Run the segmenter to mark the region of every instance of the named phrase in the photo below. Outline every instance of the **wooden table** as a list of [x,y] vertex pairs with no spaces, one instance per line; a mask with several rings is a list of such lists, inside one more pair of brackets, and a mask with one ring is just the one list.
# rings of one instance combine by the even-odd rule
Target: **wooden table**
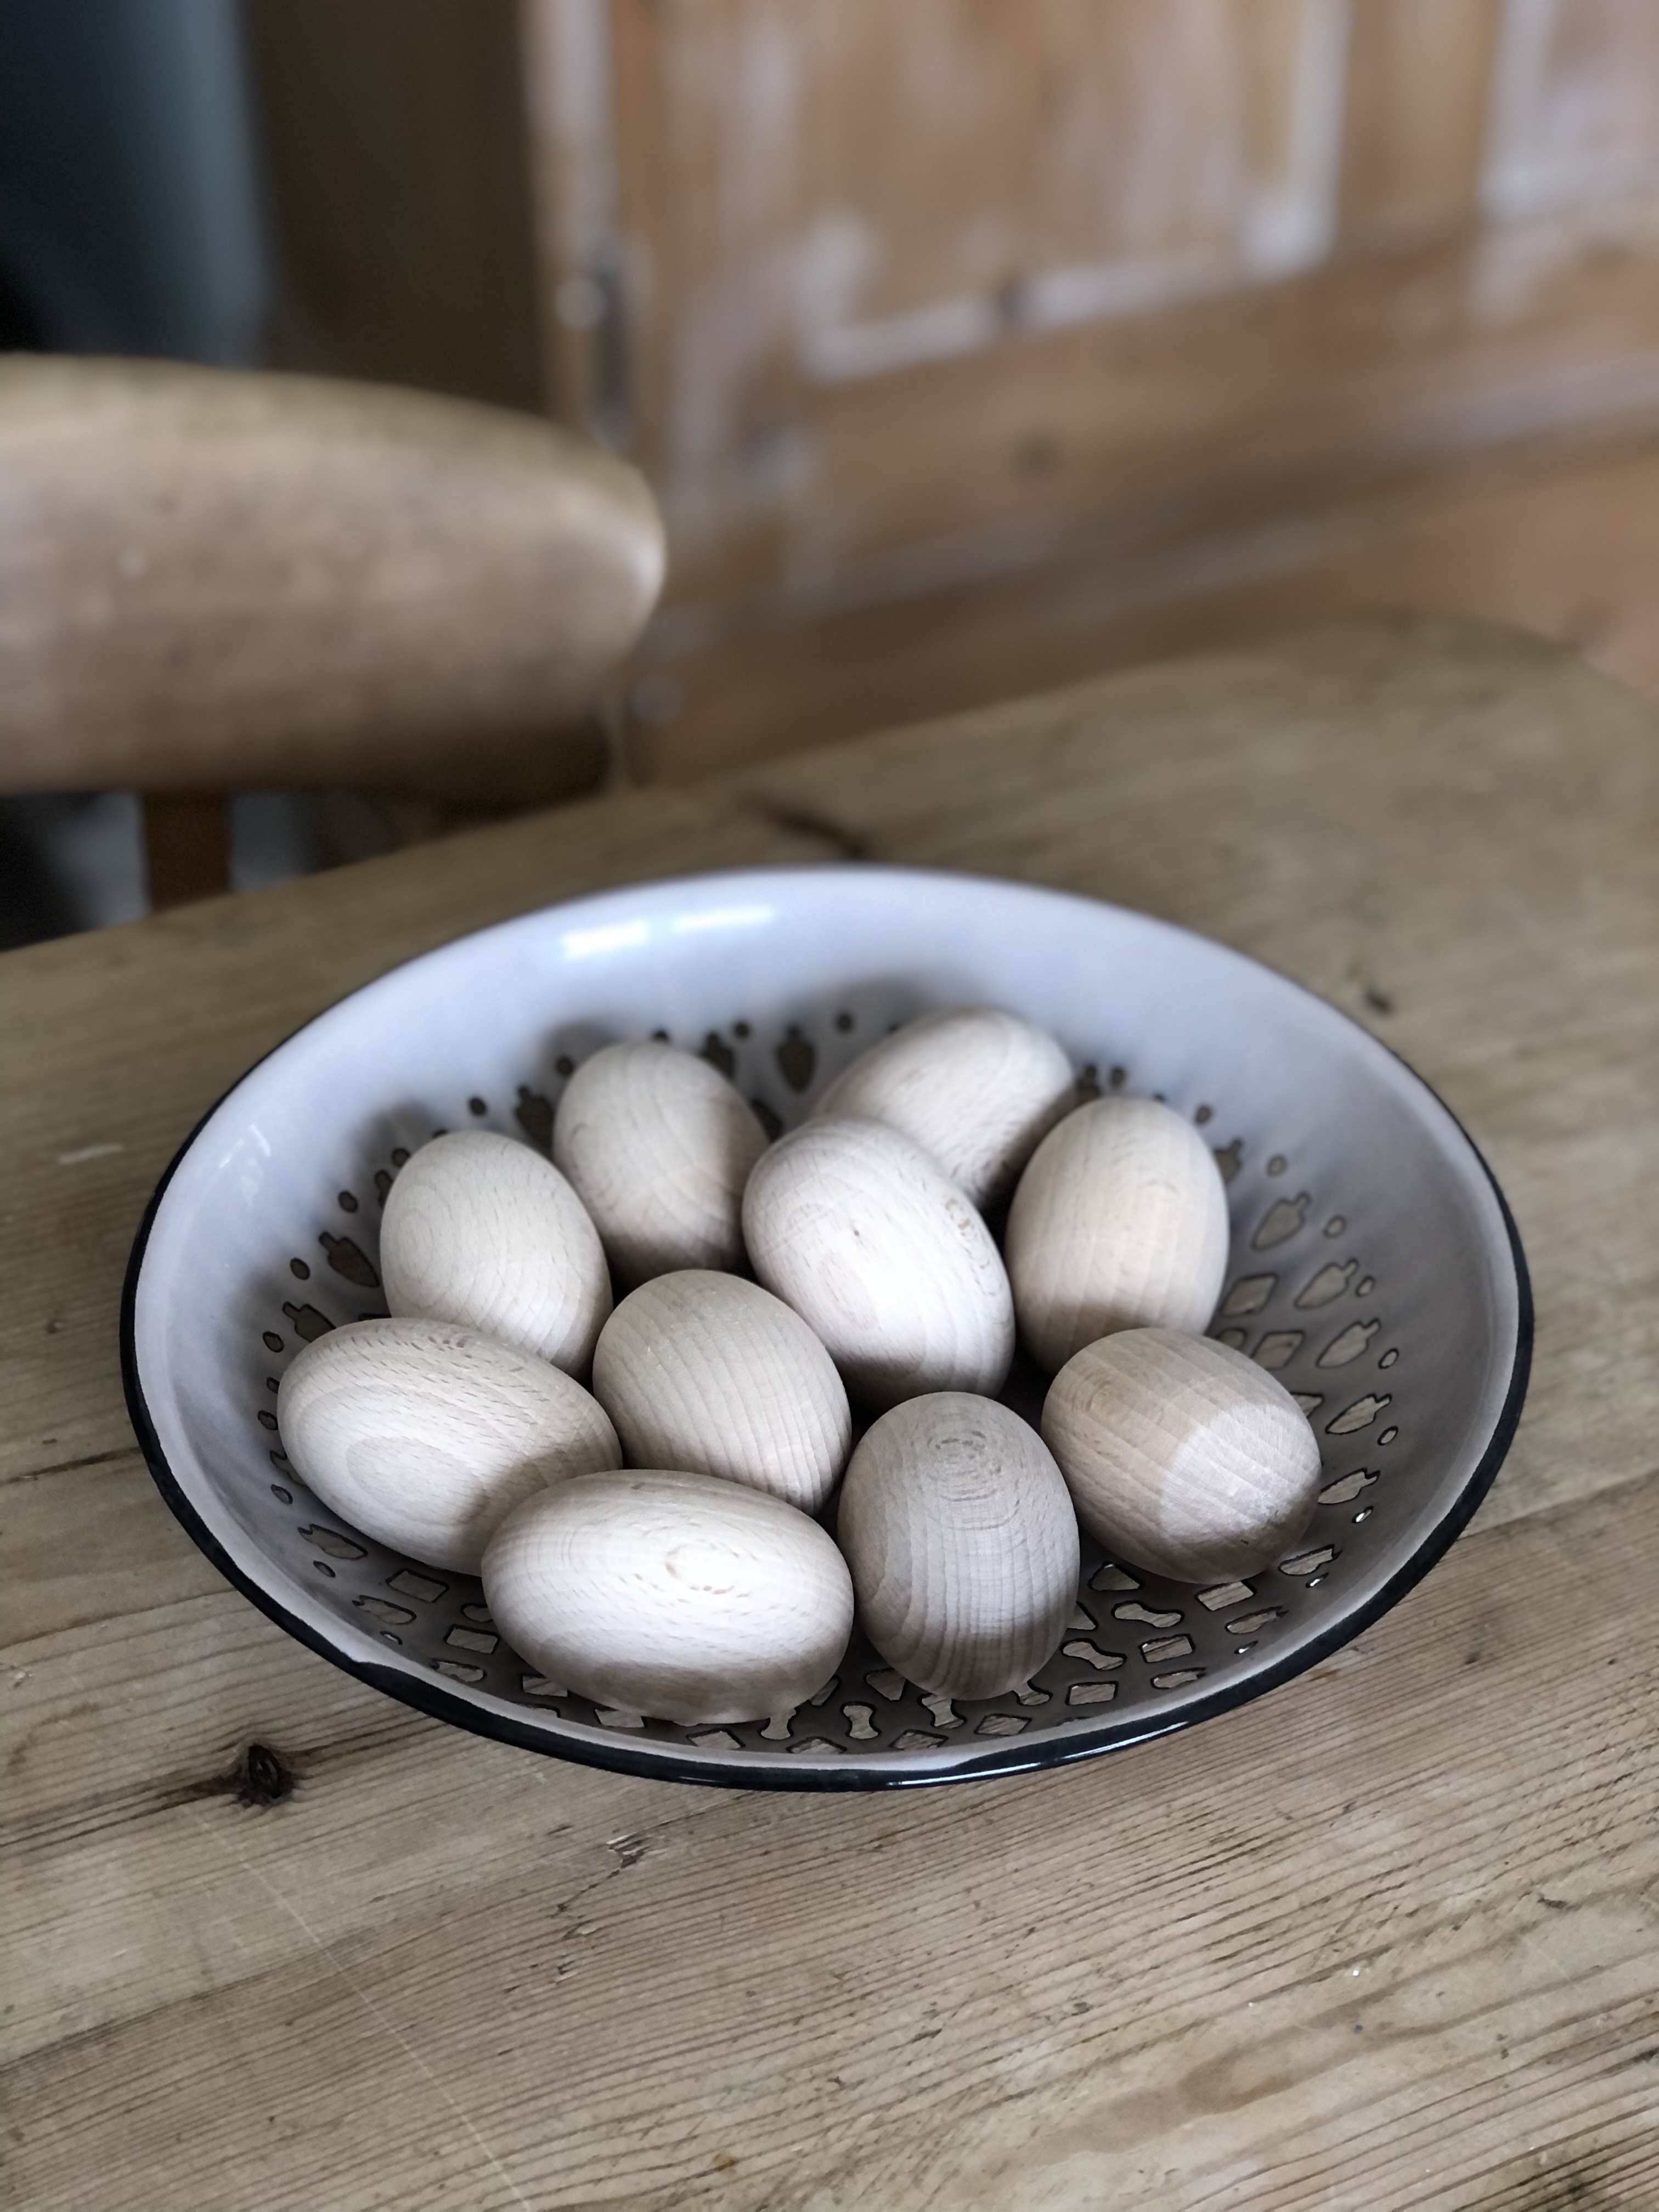
[[[1023,2212],[1620,2209],[1659,2204],[1658,1698],[1656,988],[1659,981],[1659,717],[1553,648],[1506,633],[1423,622],[1346,625],[1266,650],[1141,671],[689,791],[622,796],[268,892],[7,956],[4,1474],[9,2202],[21,2208],[312,2212],[606,2206]],[[1395,1612],[1310,1675],[1217,1723],[1068,1771],[906,1797],[756,1796],[641,1782],[513,1752],[416,1717],[310,1656],[220,1583],[153,1492],[124,1416],[115,1346],[122,1265],[148,1189],[196,1115],[246,1065],[307,1016],[397,960],[494,919],[592,887],[692,867],[853,855],[994,872],[1103,895],[1204,929],[1302,978],[1395,1043],[1464,1117],[1510,1194],[1534,1269],[1540,1328],[1531,1400],[1514,1451],[1469,1534]]]

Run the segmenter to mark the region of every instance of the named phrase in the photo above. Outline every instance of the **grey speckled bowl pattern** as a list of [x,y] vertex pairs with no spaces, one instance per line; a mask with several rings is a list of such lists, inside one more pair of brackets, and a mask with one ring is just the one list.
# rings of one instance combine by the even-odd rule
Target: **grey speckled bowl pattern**
[[[1455,1121],[1412,1071],[1344,1015],[1241,956],[1155,921],[1074,897],[998,882],[855,866],[706,877],[641,887],[548,909],[459,941],[393,972],[321,1016],[245,1076],[190,1139],[158,1191],[134,1249],[122,1326],[128,1402],[153,1472],[174,1512],[231,1579],[291,1632],[361,1677],[432,1714],[519,1745],[670,1778],[785,1787],[897,1786],[1008,1771],[1091,1755],[1217,1714],[1310,1667],[1395,1601],[1443,1551],[1484,1493],[1511,1437],[1525,1386],[1531,1322],[1521,1249],[1494,1182]],[[281,1450],[275,1385],[301,1343],[334,1324],[383,1311],[376,1266],[380,1206],[401,1160],[439,1128],[493,1127],[545,1146],[561,1085],[585,1055],[614,1037],[661,1033],[720,1065],[774,1127],[793,1126],[830,1078],[889,1027],[931,1005],[1004,1004],[1054,1031],[1090,1087],[1161,1097],[1204,1130],[1228,1180],[1233,1240],[1226,1288],[1211,1332],[1271,1368],[1310,1413],[1325,1462],[1321,1504],[1297,1552],[1249,1581],[1197,1590],[1138,1573],[1086,1543],[1076,1607],[1060,1653],[1018,1693],[977,1704],[920,1692],[857,1638],[836,1679],[798,1711],[753,1726],[690,1729],[595,1706],[530,1672],[494,1630],[477,1583],[398,1556],[337,1520],[307,1492]],[[1035,1420],[1043,1378],[1019,1370],[1005,1395]]]

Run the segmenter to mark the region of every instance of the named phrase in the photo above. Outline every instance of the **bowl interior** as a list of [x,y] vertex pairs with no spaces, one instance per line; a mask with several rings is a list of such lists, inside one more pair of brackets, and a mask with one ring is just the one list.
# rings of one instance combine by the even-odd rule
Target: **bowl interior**
[[[943,1779],[1077,1757],[1206,1717],[1312,1663],[1407,1587],[1465,1519],[1503,1453],[1524,1384],[1526,1314],[1518,1249],[1490,1176],[1454,1119],[1407,1066],[1333,1008],[1236,953],[1148,918],[1055,893],[975,879],[853,866],[716,877],[653,885],[557,907],[458,942],[391,974],[326,1012],[252,1071],[206,1120],[175,1164],[135,1254],[126,1350],[134,1416],[168,1501],[244,1589],[313,1646],[415,1704],[522,1744],[693,1779],[842,1785]],[[1310,1413],[1326,1477],[1316,1521],[1293,1554],[1249,1581],[1195,1592],[1108,1559],[1086,1542],[1076,1610],[1060,1652],[1018,1694],[975,1704],[920,1692],[857,1639],[836,1680],[797,1712],[748,1727],[693,1729],[599,1708],[530,1672],[493,1629],[478,1583],[392,1553],[323,1510],[284,1459],[275,1421],[276,1382],[303,1341],[340,1322],[383,1312],[377,1267],[380,1205],[403,1158],[441,1128],[493,1127],[545,1148],[561,1085],[585,1055],[617,1037],[659,1033],[713,1060],[776,1129],[798,1122],[833,1075],[890,1027],[927,1006],[975,1002],[1012,1006],[1051,1030],[1100,1091],[1160,1096],[1204,1130],[1228,1179],[1233,1239],[1227,1287],[1210,1332],[1271,1368]],[[1045,1380],[1021,1366],[1005,1395],[1035,1419]]]

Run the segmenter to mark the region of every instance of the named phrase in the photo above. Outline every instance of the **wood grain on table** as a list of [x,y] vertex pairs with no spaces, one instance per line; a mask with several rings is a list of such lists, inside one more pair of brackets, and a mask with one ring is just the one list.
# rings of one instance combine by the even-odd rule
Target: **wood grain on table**
[[[580,2206],[1212,2212],[1561,2212],[1659,2205],[1659,1776],[1655,1761],[1658,1464],[1659,714],[1540,641],[1464,624],[1355,622],[1260,650],[1139,671],[696,788],[611,799],[266,892],[6,956],[3,1418],[7,2125],[10,2202],[28,2208],[474,2212]],[[459,932],[596,886],[702,867],[851,856],[986,871],[1110,897],[1202,929],[1300,978],[1405,1053],[1463,1119],[1504,1184],[1528,1249],[1539,1314],[1534,1386],[1516,1446],[1470,1532],[1399,1607],[1307,1676],[1215,1723],[1064,1772],[902,1796],[757,1796],[638,1781],[514,1752],[411,1714],[302,1650],[223,1584],[167,1515],[137,1455],[121,1402],[115,1332],[122,1267],[149,1189],[196,1118],[252,1060],[342,992]]]

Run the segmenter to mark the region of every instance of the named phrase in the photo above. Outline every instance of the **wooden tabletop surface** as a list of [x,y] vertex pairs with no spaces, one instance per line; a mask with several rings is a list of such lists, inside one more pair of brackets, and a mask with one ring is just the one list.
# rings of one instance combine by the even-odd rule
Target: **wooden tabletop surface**
[[[1658,714],[1548,646],[1484,628],[1385,621],[1118,677],[685,791],[623,795],[270,891],[5,956],[3,1341],[6,2153],[11,2204],[58,2212],[364,2212],[609,2206],[876,2212],[1589,2212],[1659,2205],[1659,1486]],[[854,856],[978,870],[1091,892],[1193,925],[1304,980],[1398,1047],[1463,1117],[1508,1192],[1532,1263],[1539,1326],[1532,1394],[1515,1448],[1474,1525],[1420,1587],[1356,1643],[1286,1687],[1206,1727],[1061,1772],[897,1797],[756,1796],[641,1781],[517,1753],[416,1716],[301,1649],[221,1582],[154,1492],[125,1418],[115,1340],[121,1272],[148,1191],[198,1115],[251,1061],[307,1016],[394,962],[488,921],[595,887],[706,866]]]

